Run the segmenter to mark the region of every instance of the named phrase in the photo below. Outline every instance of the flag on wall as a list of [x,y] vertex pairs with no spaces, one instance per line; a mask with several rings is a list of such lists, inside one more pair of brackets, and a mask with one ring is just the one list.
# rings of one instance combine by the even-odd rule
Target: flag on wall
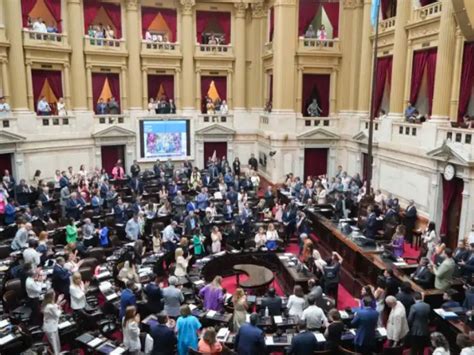
[[371,17],[371,22],[373,27],[377,26],[376,25],[378,15],[380,7],[380,0],[372,0]]
[[215,100],[220,99],[220,97],[215,84],[214,80],[212,81],[211,81],[208,92],[207,93],[208,97],[211,98],[212,101],[217,101]]

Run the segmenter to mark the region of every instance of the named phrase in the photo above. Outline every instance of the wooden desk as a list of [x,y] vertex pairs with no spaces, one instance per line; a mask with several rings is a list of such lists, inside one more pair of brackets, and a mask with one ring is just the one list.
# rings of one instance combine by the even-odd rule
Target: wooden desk
[[[233,270],[237,272],[237,282],[239,286],[245,289],[251,289],[255,290],[259,294],[263,294],[268,286],[273,282],[274,278],[273,272],[267,268],[261,266],[250,264],[238,264],[233,266]],[[249,278],[247,280],[241,281],[239,275],[240,272],[247,274]]]

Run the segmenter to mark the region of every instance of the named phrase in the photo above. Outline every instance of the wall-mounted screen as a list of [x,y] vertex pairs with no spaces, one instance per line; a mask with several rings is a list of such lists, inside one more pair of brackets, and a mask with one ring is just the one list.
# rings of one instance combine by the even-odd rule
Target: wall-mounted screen
[[189,120],[142,120],[140,123],[140,135],[141,157],[145,159],[165,159],[169,158],[176,159],[183,159],[190,155],[190,133]]

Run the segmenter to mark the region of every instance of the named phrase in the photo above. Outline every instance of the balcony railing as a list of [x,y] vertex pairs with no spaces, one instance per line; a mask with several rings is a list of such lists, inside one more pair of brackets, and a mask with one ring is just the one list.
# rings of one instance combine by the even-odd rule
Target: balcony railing
[[217,123],[229,125],[233,125],[233,115],[231,114],[223,114],[216,113],[212,114],[203,114],[199,115],[199,122],[204,125],[209,124]]
[[59,47],[63,47],[67,45],[67,35],[62,33],[50,33],[38,32],[32,31],[28,29],[23,29],[23,40],[25,45],[47,45]]
[[97,38],[93,38],[86,35],[84,39],[84,46],[86,50],[121,50],[125,49],[125,39],[115,39]]
[[223,45],[203,44],[196,44],[196,49],[197,55],[229,55],[233,55],[233,49],[232,45]]
[[100,124],[106,124],[110,125],[115,124],[123,124],[125,123],[126,115],[122,114],[115,115],[109,114],[105,114],[107,115],[95,115],[94,117],[95,121],[99,123]]
[[180,48],[180,44],[178,43],[172,43],[156,42],[144,40],[142,42],[142,51],[144,51],[156,53],[174,53],[179,52]]
[[16,117],[9,113],[0,113],[0,128],[3,129],[8,129],[14,127],[16,122]]
[[438,17],[441,15],[442,9],[442,3],[440,2],[436,2],[426,6],[418,8],[413,12],[413,21],[416,22],[423,21],[430,18]]
[[271,42],[266,42],[264,45],[264,51],[267,55],[268,54],[272,53],[273,47],[273,43]]
[[72,117],[74,116],[58,116],[53,115],[49,116],[37,116],[37,120],[40,121],[42,126],[70,126]]
[[339,51],[339,39],[330,39],[322,40],[314,38],[309,38],[299,37],[299,50],[302,51]]
[[438,129],[439,134],[438,139],[440,145],[442,141],[447,141],[455,143],[469,144],[470,145],[474,144],[473,139],[474,133],[474,129],[464,128],[440,127]]
[[304,123],[304,127],[333,127],[337,125],[338,119],[333,117],[301,117],[297,120]]
[[[360,122],[361,126],[360,129],[363,130],[368,130],[369,128],[370,120],[368,119],[361,119]],[[379,121],[376,119],[374,119],[373,127],[374,131],[378,131],[379,129]]]
[[395,17],[391,17],[391,18],[386,19],[379,22],[379,31],[382,32],[383,32],[394,29],[395,27]]

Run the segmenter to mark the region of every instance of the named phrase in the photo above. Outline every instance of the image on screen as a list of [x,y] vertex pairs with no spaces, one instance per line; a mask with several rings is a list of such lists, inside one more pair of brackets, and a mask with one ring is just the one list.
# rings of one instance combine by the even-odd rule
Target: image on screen
[[178,120],[174,121],[142,121],[142,146],[143,158],[152,158],[156,159],[163,158],[169,158],[184,157],[188,155],[188,125],[186,120]]

